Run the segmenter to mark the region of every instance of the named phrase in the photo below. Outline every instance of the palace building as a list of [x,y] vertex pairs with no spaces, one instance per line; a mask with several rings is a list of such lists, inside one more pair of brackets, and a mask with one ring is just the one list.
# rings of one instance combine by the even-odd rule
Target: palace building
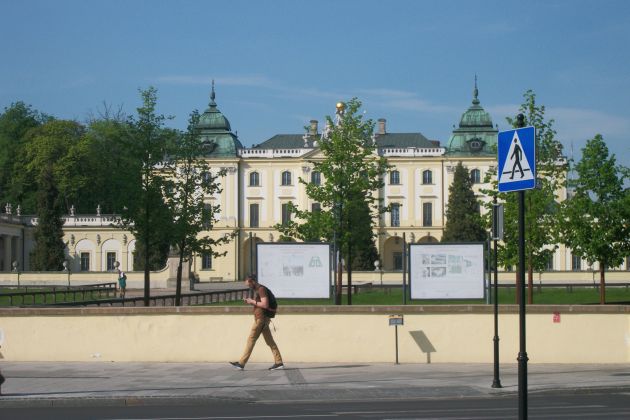
[[[229,281],[239,279],[256,265],[254,249],[256,243],[279,241],[280,233],[273,227],[289,218],[287,203],[291,202],[304,209],[316,209],[319,204],[310,200],[299,178],[313,182],[323,182],[321,175],[313,170],[311,162],[321,157],[318,146],[321,136],[319,121],[311,120],[307,133],[279,134],[250,148],[243,147],[226,116],[218,109],[213,86],[208,107],[201,116],[197,127],[205,145],[204,157],[215,170],[226,169],[225,175],[221,179],[222,192],[207,198],[207,202],[220,205],[219,219],[209,234],[215,237],[237,233],[236,237],[220,251],[227,251],[226,256],[212,260],[211,255],[198,255],[191,262],[190,270],[198,281]],[[461,161],[470,173],[476,195],[481,200],[487,199],[479,191],[490,186],[483,183],[487,172],[496,165],[497,128],[480,103],[476,82],[471,105],[465,110],[445,145],[426,138],[421,132],[401,133],[388,126],[385,118],[378,119],[374,135],[378,154],[386,158],[392,167],[385,178],[385,185],[378,193],[385,205],[392,204],[391,211],[381,216],[375,226],[376,243],[383,271],[402,270],[403,234],[407,242],[438,242],[444,229],[449,187],[453,179],[454,167]],[[98,209],[95,215],[76,215],[73,211],[65,217],[64,234],[70,271],[112,271],[117,260],[126,271],[131,271],[136,240],[131,233],[112,227],[115,215],[102,215]],[[0,220],[0,271],[10,271],[15,261],[19,270],[29,270],[29,252],[33,248],[32,227],[37,221],[32,217],[15,214],[8,205]],[[560,246],[549,266],[549,270],[586,270],[587,265]]]

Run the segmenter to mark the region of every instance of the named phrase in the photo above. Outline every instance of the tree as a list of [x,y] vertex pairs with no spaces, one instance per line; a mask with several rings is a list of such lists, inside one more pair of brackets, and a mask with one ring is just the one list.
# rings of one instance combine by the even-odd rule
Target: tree
[[63,263],[65,259],[63,236],[63,214],[60,197],[54,181],[51,167],[47,166],[40,174],[38,180],[39,188],[37,192],[37,207],[38,223],[34,230],[35,247],[31,254],[31,265],[34,270],[39,271],[58,271],[63,269]]
[[37,191],[37,204],[36,213],[38,217],[38,223],[34,233],[36,246],[32,254],[32,267],[37,270],[60,270],[64,261],[63,222],[62,216],[64,212],[63,197],[71,193],[71,185],[80,185],[83,176],[77,173],[76,160],[81,158],[83,127],[74,121],[52,120],[36,128],[31,130],[27,134],[23,165],[25,179],[31,180]]
[[449,195],[448,208],[446,214],[446,224],[442,238],[442,242],[485,242],[487,238],[487,233],[483,225],[483,221],[479,212],[479,205],[472,189],[472,182],[469,172],[460,161],[455,169],[453,181],[449,188]]
[[34,183],[27,184],[32,188],[25,187],[26,178],[24,172],[24,161],[20,158],[25,155],[26,134],[32,129],[40,126],[51,118],[34,110],[23,102],[18,101],[5,108],[4,112],[0,114],[0,150],[4,151],[0,155],[0,201],[4,203],[16,203],[21,205],[23,212],[35,213],[37,198]]
[[[384,158],[377,155],[376,148],[372,138],[374,123],[370,120],[364,121],[359,111],[362,103],[355,98],[344,104],[338,104],[336,122],[327,116],[327,128],[319,144],[323,159],[310,161],[313,166],[313,171],[318,171],[322,177],[322,183],[312,183],[300,178],[300,183],[305,184],[308,197],[321,205],[321,211],[311,211],[298,208],[291,204],[289,210],[296,220],[276,227],[282,234],[303,240],[334,241],[345,259],[348,270],[348,303],[351,304],[351,275],[355,256],[360,253],[357,259],[365,266],[373,267],[373,261],[379,257],[375,253],[373,228],[375,221],[374,214],[381,214],[389,209],[381,206],[381,200],[375,195],[384,185],[382,178],[389,166]],[[341,285],[338,279],[336,302],[340,305],[341,297]]]
[[133,159],[140,163],[140,171],[134,174],[130,181],[129,187],[135,197],[122,210],[119,226],[132,232],[144,251],[143,259],[144,279],[144,306],[150,306],[150,284],[151,252],[163,248],[165,240],[169,238],[172,218],[164,201],[164,180],[162,174],[166,168],[164,160],[171,146],[173,132],[163,129],[165,117],[160,114],[156,114],[157,96],[157,89],[150,87],[145,90],[139,90],[143,102],[141,107],[137,108],[137,118],[130,117],[128,124],[129,128],[124,151]]
[[[563,187],[566,178],[567,164],[562,152],[562,145],[555,137],[556,133],[553,127],[554,119],[545,120],[545,106],[536,104],[536,94],[530,90],[524,93],[524,101],[519,110],[525,117],[525,126],[534,126],[536,130],[536,142],[537,188],[525,192],[525,236],[526,246],[525,253],[528,276],[528,302],[533,304],[533,271],[544,271],[557,246],[558,238],[557,213],[559,205],[559,194]],[[498,193],[496,171],[489,173],[486,179],[493,178],[493,190],[482,190],[482,192],[492,197],[497,196],[500,202],[504,202],[504,241],[499,247],[498,260],[505,267],[511,267],[518,264],[518,194],[510,193]],[[517,129],[517,120],[507,117],[507,122]],[[487,202],[486,207],[490,212],[492,204]],[[488,217],[488,227],[490,222]]]
[[622,264],[624,257],[630,254],[630,193],[623,185],[628,178],[623,168],[617,166],[615,156],[611,155],[601,135],[597,134],[582,150],[582,158],[575,167],[577,174],[575,195],[562,203],[561,234],[563,243],[570,247],[573,254],[586,259],[591,265],[595,262],[599,263],[600,281],[600,304],[605,304],[605,269]]
[[177,273],[176,290],[176,306],[180,306],[181,296],[182,270],[184,261],[188,261],[196,253],[211,253],[215,257],[226,255],[213,250],[217,247],[230,241],[234,236],[225,236],[215,239],[204,233],[210,231],[217,220],[215,215],[221,210],[218,204],[207,203],[205,199],[221,192],[221,188],[218,179],[226,174],[226,170],[212,171],[207,162],[203,157],[204,148],[200,136],[196,127],[199,119],[198,111],[194,111],[190,117],[187,132],[182,133],[173,151],[170,164],[173,170],[166,182],[166,201],[173,219],[172,241],[177,250],[179,258]]
[[93,212],[96,207],[100,205],[103,212],[111,214],[121,214],[124,207],[136,200],[138,174],[142,172],[142,161],[128,151],[132,148],[128,143],[131,141],[129,133],[133,130],[128,121],[121,116],[114,116],[113,118],[107,117],[102,119],[89,121],[85,135],[88,141],[87,157],[82,161],[82,167],[90,176],[86,185],[78,194],[77,200],[74,204],[79,211]]

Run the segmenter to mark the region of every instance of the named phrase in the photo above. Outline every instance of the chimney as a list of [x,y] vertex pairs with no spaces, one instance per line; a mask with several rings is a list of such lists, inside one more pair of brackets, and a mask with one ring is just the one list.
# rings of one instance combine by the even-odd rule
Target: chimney
[[318,121],[316,120],[310,120],[310,130],[309,134],[312,135],[317,135],[318,133]]
[[379,119],[378,120],[378,135],[382,135],[386,134],[386,119],[382,118],[381,118]]

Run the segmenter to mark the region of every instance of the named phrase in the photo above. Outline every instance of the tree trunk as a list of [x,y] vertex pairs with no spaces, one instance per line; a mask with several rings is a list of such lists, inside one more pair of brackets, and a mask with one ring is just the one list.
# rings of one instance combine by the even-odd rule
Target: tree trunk
[[348,287],[347,294],[347,303],[348,305],[352,305],[352,247],[349,242],[348,248],[347,265],[347,289]]
[[605,292],[605,268],[606,268],[604,263],[600,261],[599,263],[600,279],[600,304],[603,304],[602,305],[606,303]]
[[149,250],[149,243],[148,238],[145,242],[145,256],[144,279],[144,306],[150,306],[150,270],[149,263],[150,265]]
[[337,305],[341,305],[342,301],[342,278],[343,266],[341,260],[340,253],[339,252],[339,256],[335,257],[338,258],[337,263],[337,275],[336,284],[337,284],[335,296],[335,304]]
[[184,257],[184,244],[180,244],[180,248],[178,266],[177,270],[176,285],[176,292],[175,305],[180,307],[181,303],[181,295],[182,273],[182,268]]

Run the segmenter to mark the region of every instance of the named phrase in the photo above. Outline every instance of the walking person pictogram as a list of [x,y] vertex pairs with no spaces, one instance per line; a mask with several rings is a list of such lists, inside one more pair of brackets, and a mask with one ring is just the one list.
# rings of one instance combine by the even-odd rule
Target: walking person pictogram
[[510,179],[514,179],[514,173],[516,169],[517,165],[521,174],[521,178],[525,177],[524,176],[524,172],[523,169],[521,165],[522,153],[523,153],[521,148],[518,143],[518,139],[514,139],[515,147],[514,145],[514,150],[511,156],[510,155],[510,160],[514,160],[514,163],[511,174]]

